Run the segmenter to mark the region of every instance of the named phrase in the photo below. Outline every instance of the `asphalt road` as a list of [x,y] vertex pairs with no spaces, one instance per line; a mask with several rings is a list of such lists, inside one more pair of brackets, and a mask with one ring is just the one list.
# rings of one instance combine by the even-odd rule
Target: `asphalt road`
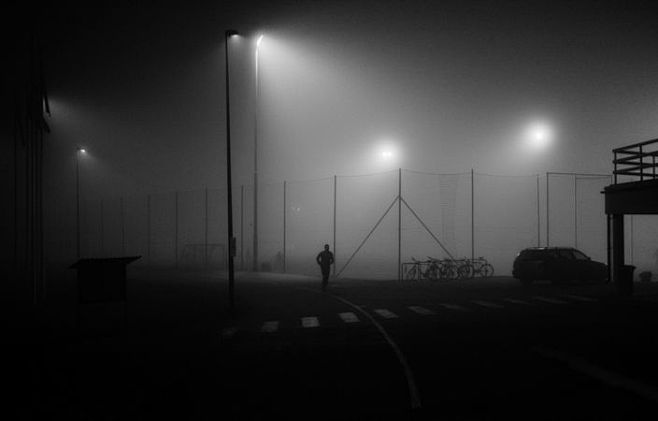
[[156,277],[137,276],[131,279],[128,304],[84,306],[77,320],[71,296],[54,297],[59,306],[43,310],[39,327],[30,337],[14,344],[13,401],[16,419],[144,419],[167,418],[190,419],[412,419],[655,419],[658,406],[658,283],[636,284],[634,297],[618,297],[612,285],[560,285],[540,284],[524,287],[511,278],[442,282],[413,282],[346,280],[333,281],[325,294],[320,289],[319,280],[281,275],[240,277],[236,283],[236,312],[228,312],[225,281],[210,277],[166,273]]

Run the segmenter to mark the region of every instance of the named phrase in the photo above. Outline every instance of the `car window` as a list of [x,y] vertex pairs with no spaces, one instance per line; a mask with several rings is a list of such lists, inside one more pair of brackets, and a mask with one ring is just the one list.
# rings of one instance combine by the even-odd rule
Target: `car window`
[[577,250],[573,250],[573,253],[576,259],[579,260],[589,260],[589,258],[583,253]]
[[558,253],[559,257],[563,259],[574,259],[574,256],[571,250],[559,250]]
[[540,259],[542,256],[542,252],[538,250],[526,250],[522,252],[521,257],[525,260],[531,260]]

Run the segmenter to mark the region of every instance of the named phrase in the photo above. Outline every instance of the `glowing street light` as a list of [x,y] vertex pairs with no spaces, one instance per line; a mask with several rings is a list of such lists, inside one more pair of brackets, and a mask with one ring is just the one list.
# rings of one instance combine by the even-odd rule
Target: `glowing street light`
[[374,160],[377,166],[383,165],[388,167],[397,163],[399,159],[399,153],[398,148],[394,144],[389,141],[380,143],[375,150]]
[[537,149],[544,149],[550,144],[553,139],[553,131],[551,127],[547,124],[542,122],[537,122],[530,125],[527,130],[526,137],[528,143],[532,148]]

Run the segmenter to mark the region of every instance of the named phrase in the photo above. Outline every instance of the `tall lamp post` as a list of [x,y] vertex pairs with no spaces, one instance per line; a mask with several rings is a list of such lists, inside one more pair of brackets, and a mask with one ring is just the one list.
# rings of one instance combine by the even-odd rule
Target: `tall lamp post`
[[238,32],[234,30],[225,30],[225,74],[226,112],[226,145],[227,179],[227,196],[228,218],[228,243],[229,247],[228,260],[229,301],[230,309],[234,310],[234,268],[235,244],[235,239],[233,235],[232,183],[231,174],[231,158],[230,129],[230,106],[229,83],[229,39],[234,36],[238,36]]
[[82,155],[86,154],[86,148],[79,147],[76,151],[76,258],[80,260],[81,254],[81,240],[80,217],[80,160]]
[[255,95],[254,132],[254,176],[253,218],[253,256],[252,269],[254,272],[258,270],[258,128],[259,106],[260,92],[259,51],[260,45],[263,39],[263,35],[260,35],[257,40],[256,44],[255,59]]

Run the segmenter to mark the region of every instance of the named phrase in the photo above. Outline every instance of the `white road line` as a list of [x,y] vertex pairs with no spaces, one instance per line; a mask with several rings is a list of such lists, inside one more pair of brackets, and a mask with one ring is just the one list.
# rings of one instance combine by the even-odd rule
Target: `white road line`
[[530,306],[535,305],[531,303],[526,301],[515,299],[509,298],[505,298],[504,301],[510,302],[510,303],[523,305]]
[[611,386],[628,390],[644,398],[654,402],[658,402],[658,390],[654,387],[594,365],[581,358],[571,356],[565,353],[541,347],[534,347],[534,351],[546,358],[557,360],[567,364],[572,369],[585,374]]
[[310,328],[319,327],[319,322],[318,318],[313,316],[308,316],[310,317],[303,317],[301,318],[302,326],[305,328]]
[[398,315],[397,315],[386,309],[374,309],[373,311],[379,315],[380,316],[387,319],[398,318]]
[[352,312],[344,312],[342,313],[338,313],[339,317],[346,323],[355,323],[360,322],[360,321],[356,315]]
[[408,308],[418,314],[423,315],[432,315],[436,314],[435,312],[429,309],[419,306],[409,306]]
[[[364,315],[364,317],[368,318],[371,322],[378,330],[393,350],[403,368],[407,382],[409,391],[410,404],[412,409],[418,409],[422,407],[419,393],[415,381],[413,373],[403,353],[386,331],[371,314],[347,300],[332,294],[329,294],[331,297],[348,305]],[[317,293],[317,291],[313,290],[312,291]]]
[[532,298],[536,299],[534,300],[541,301],[546,303],[555,304],[567,304],[567,302],[565,301],[551,298],[539,296],[536,296]]
[[468,311],[468,309],[462,306],[456,304],[444,303],[439,303],[439,305],[447,309],[457,311]]
[[581,296],[575,295],[565,295],[565,297],[575,300],[579,301],[588,302],[596,302],[599,300],[595,298]]
[[232,327],[227,327],[222,329],[221,334],[222,338],[224,339],[228,339],[232,337],[238,330],[238,328],[234,326],[230,326]]
[[277,331],[279,327],[279,321],[266,321],[263,325],[261,329],[261,332],[266,333],[273,333]]
[[494,303],[486,301],[478,300],[472,300],[471,302],[477,305],[479,305],[483,307],[495,309],[499,309],[504,308],[504,306]]

